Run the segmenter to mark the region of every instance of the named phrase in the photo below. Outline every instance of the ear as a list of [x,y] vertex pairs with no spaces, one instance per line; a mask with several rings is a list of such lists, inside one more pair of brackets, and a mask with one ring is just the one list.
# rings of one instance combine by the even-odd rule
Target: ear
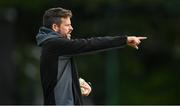
[[56,33],[59,29],[59,28],[57,24],[52,24],[52,31],[53,29]]

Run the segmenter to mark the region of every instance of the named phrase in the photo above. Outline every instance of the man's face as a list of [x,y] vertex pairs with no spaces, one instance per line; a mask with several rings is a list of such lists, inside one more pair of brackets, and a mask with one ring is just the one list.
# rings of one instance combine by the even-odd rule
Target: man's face
[[73,29],[71,25],[71,22],[70,17],[65,17],[67,18],[61,18],[61,23],[58,25],[57,25],[55,29],[53,28],[54,31],[61,34],[63,37],[70,39],[71,35],[70,35]]

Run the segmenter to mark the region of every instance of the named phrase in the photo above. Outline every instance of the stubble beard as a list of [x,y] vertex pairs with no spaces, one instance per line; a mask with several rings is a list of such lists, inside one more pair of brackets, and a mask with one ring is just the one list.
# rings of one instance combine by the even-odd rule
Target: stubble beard
[[71,32],[73,31],[69,31],[69,33],[67,35],[67,39],[71,39]]
[[69,34],[71,33],[67,34],[67,39],[71,39],[71,34]]

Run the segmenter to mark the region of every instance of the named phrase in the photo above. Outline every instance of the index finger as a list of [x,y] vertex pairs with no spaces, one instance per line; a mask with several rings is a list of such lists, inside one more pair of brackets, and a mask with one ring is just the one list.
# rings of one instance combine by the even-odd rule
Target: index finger
[[146,39],[148,38],[146,37],[136,37],[141,40]]

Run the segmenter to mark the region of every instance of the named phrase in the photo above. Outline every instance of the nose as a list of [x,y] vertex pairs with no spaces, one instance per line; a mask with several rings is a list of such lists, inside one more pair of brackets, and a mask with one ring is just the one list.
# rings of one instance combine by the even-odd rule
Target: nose
[[70,30],[73,30],[73,28],[74,27],[70,26]]

